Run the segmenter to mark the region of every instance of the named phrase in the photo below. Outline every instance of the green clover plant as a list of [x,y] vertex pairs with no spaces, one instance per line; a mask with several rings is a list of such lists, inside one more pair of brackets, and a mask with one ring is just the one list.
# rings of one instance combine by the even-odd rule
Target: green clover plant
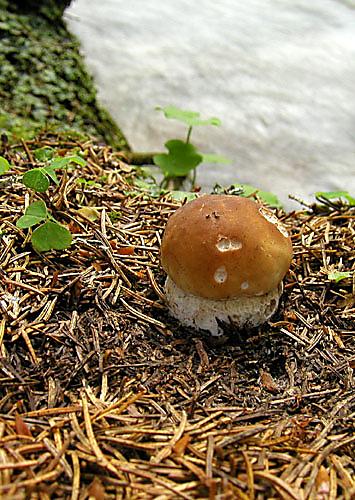
[[45,202],[41,200],[31,203],[27,208],[24,215],[17,220],[16,227],[23,229],[27,229],[32,227],[35,225],[40,224],[33,232],[31,238],[31,242],[35,250],[39,252],[47,251],[52,249],[61,250],[69,247],[72,241],[72,236],[70,231],[56,221],[50,214],[47,209]]
[[351,196],[348,191],[332,191],[330,192],[317,192],[316,191],[315,196],[317,200],[323,203],[325,201],[343,200],[345,199],[347,203],[351,206],[355,206],[355,197]]
[[352,275],[351,271],[330,271],[332,272],[328,272],[328,278],[330,281],[334,281],[337,283],[342,280],[350,278]]
[[[43,166],[32,169],[24,174],[22,180],[25,185],[37,192],[43,193],[49,188],[51,179],[57,186],[60,183],[56,175],[56,170],[66,168],[72,163],[82,166],[86,163],[84,159],[79,156],[73,156],[54,158],[47,157],[47,163]],[[36,151],[41,151],[40,158],[45,158],[45,153],[42,151],[50,148],[42,148]],[[47,153],[48,156],[51,153]]]
[[241,184],[235,183],[230,186],[226,189],[218,184],[215,185],[213,191],[215,194],[219,194],[223,193],[240,196],[247,197],[255,198],[260,200],[267,205],[273,208],[281,209],[283,207],[277,196],[271,192],[261,190],[258,188],[248,184]]
[[[17,220],[16,226],[21,229],[28,229],[37,226],[33,231],[31,237],[31,242],[34,249],[38,252],[42,252],[50,250],[62,250],[69,247],[72,241],[72,236],[69,230],[57,221],[55,219],[48,210],[46,204],[43,200],[38,200],[29,204],[25,211],[24,215]],[[50,185],[51,180],[58,186],[59,182],[55,170],[68,168],[72,164],[83,166],[87,163],[81,156],[54,157],[54,150],[50,148],[42,148],[34,151],[34,155],[38,161],[44,164],[26,172],[22,177],[22,181],[25,186],[32,189],[36,192],[42,193],[46,192]],[[0,175],[5,174],[11,167],[5,158],[0,157]]]
[[0,175],[1,175],[5,173],[10,169],[10,165],[6,159],[2,157],[0,157]]
[[165,146],[169,153],[161,153],[153,156],[153,161],[161,170],[164,176],[162,184],[165,188],[171,180],[175,188],[179,188],[187,177],[192,173],[191,183],[194,187],[196,178],[196,167],[203,162],[218,163],[229,163],[229,160],[220,155],[206,154],[200,153],[190,141],[192,130],[194,126],[205,126],[207,125],[220,126],[221,122],[218,118],[214,117],[203,119],[200,117],[200,113],[180,109],[174,106],[168,106],[163,108],[157,107],[156,109],[163,112],[166,119],[174,119],[186,124],[188,128],[185,141],[178,139],[172,139],[166,142]]

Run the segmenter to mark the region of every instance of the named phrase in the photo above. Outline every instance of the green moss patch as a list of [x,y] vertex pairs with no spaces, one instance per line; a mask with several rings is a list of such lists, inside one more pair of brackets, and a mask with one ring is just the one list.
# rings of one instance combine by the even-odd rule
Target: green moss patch
[[121,149],[128,149],[127,142],[109,114],[98,105],[92,78],[87,72],[79,51],[79,45],[76,39],[69,33],[60,17],[56,17],[55,21],[43,16],[38,6],[37,13],[14,13],[4,8],[0,12],[0,98],[2,105],[0,112],[0,130],[13,132],[20,135],[44,125],[58,127],[62,129],[77,129],[97,137],[107,143]]

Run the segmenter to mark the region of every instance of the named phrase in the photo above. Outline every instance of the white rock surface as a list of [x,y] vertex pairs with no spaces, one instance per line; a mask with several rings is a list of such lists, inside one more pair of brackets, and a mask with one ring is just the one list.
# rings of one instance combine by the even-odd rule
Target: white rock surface
[[[168,122],[154,110],[154,106],[171,104],[219,117],[224,125],[220,128],[210,127],[194,131],[192,137],[202,151],[225,154],[233,161],[230,166],[204,166],[199,171],[199,180],[206,189],[216,183],[246,182],[276,193],[285,201],[289,192],[307,197],[316,191],[346,189],[355,192],[355,28],[355,0],[205,0],[194,2],[190,0],[100,0],[75,0],[67,13],[69,26],[80,38],[88,64],[96,78],[101,100],[109,109],[136,150],[163,150],[163,143],[171,137],[184,135],[184,127],[176,122]],[[297,208],[293,201],[287,206]]]

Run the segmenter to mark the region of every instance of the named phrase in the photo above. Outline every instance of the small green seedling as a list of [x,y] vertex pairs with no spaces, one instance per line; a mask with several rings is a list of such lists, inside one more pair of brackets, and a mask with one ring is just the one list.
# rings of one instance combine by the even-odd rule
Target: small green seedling
[[0,175],[1,175],[5,173],[10,169],[10,165],[6,159],[0,156]]
[[135,178],[133,184],[133,185],[139,189],[139,191],[126,191],[125,194],[130,197],[141,196],[143,191],[151,198],[158,198],[164,195],[168,195],[174,200],[179,201],[183,201],[185,200],[190,201],[194,199],[199,195],[193,192],[188,192],[176,190],[168,190],[163,188],[156,183],[154,178],[150,175],[150,171],[144,178]]
[[202,155],[200,155],[192,144],[184,142],[180,140],[172,140],[166,141],[165,146],[169,152],[168,154],[159,154],[154,156],[154,161],[161,169],[163,174],[166,179],[178,177],[186,177],[190,171],[195,169],[203,160]]
[[158,105],[155,110],[162,111],[167,119],[175,119],[186,124],[189,128],[188,132],[187,141],[188,142],[190,137],[191,131],[193,126],[206,125],[211,125],[220,126],[221,122],[217,117],[213,117],[206,119],[200,119],[200,113],[187,110],[183,110],[174,106],[167,106],[163,108]]
[[278,198],[274,193],[266,191],[261,190],[253,186],[246,184],[234,184],[234,187],[242,190],[241,195],[247,197],[255,196],[269,206],[273,208],[283,208],[283,207]]
[[169,193],[172,199],[176,201],[181,201],[181,202],[185,200],[188,202],[193,200],[197,198],[198,196],[198,194],[193,192],[179,191],[177,190],[173,191],[175,190],[169,192]]
[[333,272],[328,272],[328,279],[337,283],[341,281],[342,280],[349,278],[353,275],[352,274],[350,271],[331,271]]
[[109,218],[112,223],[114,223],[118,221],[121,218],[122,214],[120,211],[116,211],[114,210],[110,212],[109,211],[108,216]]
[[355,197],[351,196],[348,191],[333,191],[331,192],[316,192],[315,195],[316,199],[321,202],[324,202],[324,200],[330,201],[339,200],[345,199],[350,206],[355,206]]
[[72,156],[56,158],[52,159],[45,156],[43,149],[50,149],[48,148],[41,148],[42,152],[41,156],[47,160],[47,164],[42,167],[37,167],[30,170],[23,175],[22,180],[25,185],[37,192],[43,193],[49,188],[51,179],[57,186],[59,182],[56,174],[56,170],[66,168],[72,163],[76,164],[80,166],[84,166],[86,162],[81,156]]
[[226,190],[217,184],[214,188],[214,193],[218,194],[222,192],[229,194],[247,197],[256,198],[260,200],[269,206],[273,208],[282,209],[283,207],[278,198],[274,193],[266,191],[260,190],[259,188],[246,184],[242,184],[234,183]]
[[[16,226],[21,229],[28,229],[38,225],[31,235],[31,242],[35,251],[42,252],[54,249],[57,250],[62,250],[70,246],[72,239],[72,235],[68,229],[56,221],[49,212],[45,203],[42,199],[31,203],[27,208],[23,216],[18,219]],[[38,192],[42,193],[46,191],[50,185],[51,180],[58,185],[59,181],[56,175],[56,170],[66,168],[73,164],[84,166],[86,163],[82,157],[76,155],[65,157],[54,157],[54,151],[50,148],[41,148],[34,151],[34,155],[38,161],[43,162],[44,165],[30,170],[23,175],[22,180],[24,185]],[[0,175],[4,174],[11,168],[6,159],[0,156]]]
[[92,188],[101,187],[101,184],[96,182],[95,180],[87,180],[84,178],[78,178],[77,180],[76,178],[76,183],[83,186],[84,187],[90,187]]
[[[138,187],[140,191],[144,191],[152,198],[158,198],[164,195],[169,195],[173,200],[178,201],[183,201],[185,200],[190,201],[196,198],[198,194],[194,192],[189,192],[177,190],[167,190],[157,185],[155,181],[152,182],[146,181],[138,178],[134,180],[134,186]],[[140,195],[140,192],[131,191],[127,191],[126,194],[128,196],[133,196]]]
[[33,232],[31,238],[31,242],[35,250],[39,252],[47,251],[52,249],[61,250],[69,247],[72,241],[72,236],[70,231],[56,221],[50,214],[44,201],[41,200],[31,203],[27,208],[24,215],[18,219],[16,226],[21,229],[27,229],[39,224],[40,224]]
[[144,180],[140,178],[135,178],[133,184],[133,185],[139,189],[135,190],[124,191],[125,195],[132,198],[139,196],[144,192],[146,193],[146,196],[142,196],[144,200],[147,197],[157,198],[164,194],[165,190],[154,181]]
[[33,153],[35,157],[38,161],[43,162],[50,160],[54,157],[55,151],[54,149],[48,146],[46,146],[37,149],[33,151]]
[[153,159],[155,165],[159,166],[164,176],[162,187],[166,187],[172,179],[175,187],[180,187],[184,180],[192,173],[191,183],[194,187],[196,176],[196,167],[204,161],[212,163],[229,163],[229,160],[219,155],[205,155],[197,151],[196,147],[190,143],[192,128],[196,126],[202,126],[207,125],[220,126],[221,122],[218,118],[214,117],[206,119],[202,119],[199,113],[180,109],[174,106],[168,106],[164,108],[158,107],[156,109],[163,112],[166,119],[174,119],[186,124],[188,128],[185,141],[178,139],[172,139],[166,142],[165,146],[169,153],[154,154]]

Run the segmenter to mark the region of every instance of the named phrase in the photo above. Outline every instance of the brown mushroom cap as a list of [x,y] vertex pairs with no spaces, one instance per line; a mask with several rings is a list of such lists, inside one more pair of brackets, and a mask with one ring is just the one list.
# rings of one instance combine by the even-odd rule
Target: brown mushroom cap
[[286,229],[271,211],[250,199],[226,195],[205,195],[180,207],[168,220],[161,246],[161,260],[163,268],[176,285],[185,292],[198,296],[214,299],[226,299],[244,296],[257,296],[266,294],[278,286],[289,268],[292,257],[292,245]]

